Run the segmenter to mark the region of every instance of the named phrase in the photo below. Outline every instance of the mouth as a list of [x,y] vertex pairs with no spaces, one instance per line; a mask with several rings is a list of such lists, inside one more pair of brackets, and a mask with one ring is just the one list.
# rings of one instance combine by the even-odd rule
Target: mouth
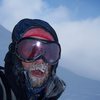
[[45,72],[44,72],[40,70],[31,70],[32,77],[33,76],[40,78],[44,77],[45,76]]

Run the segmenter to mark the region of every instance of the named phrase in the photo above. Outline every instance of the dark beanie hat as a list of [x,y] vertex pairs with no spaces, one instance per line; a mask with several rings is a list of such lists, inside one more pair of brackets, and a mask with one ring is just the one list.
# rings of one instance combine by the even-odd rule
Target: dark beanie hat
[[58,42],[58,38],[56,33],[54,29],[49,25],[51,24],[49,24],[45,21],[38,19],[23,19],[17,23],[14,28],[12,34],[12,42],[15,42],[21,39],[24,33],[29,29],[33,27],[37,27],[42,28],[51,34],[56,42]]

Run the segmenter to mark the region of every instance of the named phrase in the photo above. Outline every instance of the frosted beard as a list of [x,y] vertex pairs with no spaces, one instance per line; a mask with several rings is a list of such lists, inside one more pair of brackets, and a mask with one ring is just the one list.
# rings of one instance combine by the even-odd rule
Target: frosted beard
[[30,80],[30,82],[33,87],[39,87],[44,83],[46,82],[49,76],[50,72],[50,66],[47,64],[46,63],[36,64],[33,63],[31,66],[30,65],[28,69],[25,69],[29,72],[28,73]]

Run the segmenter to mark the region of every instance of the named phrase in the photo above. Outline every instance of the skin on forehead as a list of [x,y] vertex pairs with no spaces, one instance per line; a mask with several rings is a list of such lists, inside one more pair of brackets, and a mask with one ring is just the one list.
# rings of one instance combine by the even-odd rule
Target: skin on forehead
[[54,41],[54,39],[50,33],[41,28],[33,28],[29,30],[22,36],[25,37],[33,37],[46,40],[53,41]]

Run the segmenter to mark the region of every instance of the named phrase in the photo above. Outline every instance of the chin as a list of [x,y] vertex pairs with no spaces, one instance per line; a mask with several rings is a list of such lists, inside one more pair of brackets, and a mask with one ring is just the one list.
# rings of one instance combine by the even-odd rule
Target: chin
[[39,87],[43,85],[47,79],[47,77],[40,77],[42,78],[35,76],[32,75],[30,78],[31,85],[34,87]]

